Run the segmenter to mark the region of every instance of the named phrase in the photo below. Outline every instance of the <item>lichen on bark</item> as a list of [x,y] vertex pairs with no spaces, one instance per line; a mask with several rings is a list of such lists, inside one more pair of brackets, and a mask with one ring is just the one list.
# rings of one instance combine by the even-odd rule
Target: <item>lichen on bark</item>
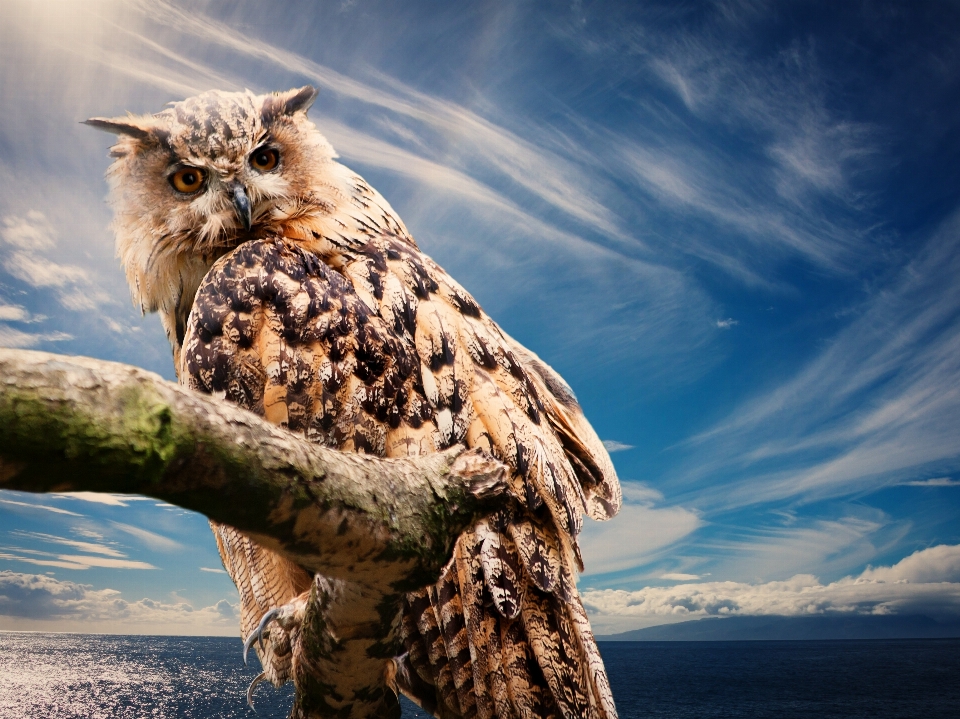
[[503,464],[460,446],[439,454],[407,459],[381,459],[343,453],[317,445],[226,402],[192,392],[144,370],[111,362],[28,351],[0,349],[0,489],[40,492],[86,491],[141,494],[170,502],[236,528],[314,572],[367,583],[389,593],[435,582],[459,532],[504,501],[503,494],[509,491]]

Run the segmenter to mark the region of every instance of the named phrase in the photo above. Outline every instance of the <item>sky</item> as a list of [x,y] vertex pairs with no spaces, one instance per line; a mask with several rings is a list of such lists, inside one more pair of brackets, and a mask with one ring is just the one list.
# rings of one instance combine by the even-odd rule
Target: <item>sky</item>
[[[309,114],[343,159],[386,196],[423,248],[475,296],[493,319],[565,376],[613,458],[624,489],[625,507],[613,522],[587,524],[581,539],[587,569],[578,583],[597,634],[708,616],[813,613],[922,614],[943,619],[960,617],[960,88],[960,4],[953,2],[371,2],[242,2],[141,0],[3,0],[0,14],[0,345],[95,357],[137,365],[174,379],[169,349],[156,316],[142,317],[132,304],[113,246],[104,179],[111,137],[78,123],[89,117],[160,111],[166,103],[210,89],[269,91],[314,84],[321,92]],[[203,517],[151,499],[108,495],[36,495],[0,491],[0,629],[237,635],[236,595]]]

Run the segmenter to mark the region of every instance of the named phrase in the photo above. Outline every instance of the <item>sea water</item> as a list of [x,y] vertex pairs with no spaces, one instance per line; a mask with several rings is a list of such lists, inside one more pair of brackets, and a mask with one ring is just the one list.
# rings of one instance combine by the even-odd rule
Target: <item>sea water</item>
[[[874,641],[758,642],[602,642],[600,646],[621,717],[720,718],[774,717],[778,719],[850,717],[935,719],[960,716],[960,640],[878,640]],[[278,691],[262,683],[256,690],[256,715],[246,705],[245,690],[260,668],[243,666],[238,639],[207,637],[157,637],[23,633],[0,633],[0,719],[102,719],[255,717],[281,719],[287,716],[293,693],[289,685]],[[411,704],[404,702],[404,719],[427,715]]]

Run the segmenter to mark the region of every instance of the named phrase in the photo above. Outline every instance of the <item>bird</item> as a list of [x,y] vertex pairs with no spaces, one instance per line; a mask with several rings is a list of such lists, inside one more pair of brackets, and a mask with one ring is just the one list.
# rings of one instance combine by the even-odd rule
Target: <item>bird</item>
[[584,515],[602,521],[617,514],[622,495],[613,464],[568,384],[549,365],[502,330],[462,286],[423,252],[387,199],[347,167],[307,114],[318,92],[310,85],[281,92],[207,91],[150,114],[90,118],[86,124],[116,134],[107,175],[117,253],[140,311],[160,314],[180,384],[238,405],[326,447],[385,458],[425,455],[459,445],[485,452],[506,465],[510,492],[493,511],[460,534],[438,580],[387,597],[358,581],[315,574],[231,527],[210,522],[224,566],[239,590],[241,635],[258,654],[263,670],[247,694],[262,680],[297,687],[290,717],[400,717],[400,693],[441,719],[537,717],[611,719],[617,716],[610,685],[575,582],[584,566],[577,541]]

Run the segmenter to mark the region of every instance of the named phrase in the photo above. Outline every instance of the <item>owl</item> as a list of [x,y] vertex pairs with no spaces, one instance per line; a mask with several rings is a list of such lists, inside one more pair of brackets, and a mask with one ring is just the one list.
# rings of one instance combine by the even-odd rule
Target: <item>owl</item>
[[576,587],[582,564],[577,542],[584,515],[604,521],[620,508],[620,489],[612,463],[569,387],[553,369],[501,330],[464,288],[423,252],[385,198],[345,165],[306,114],[317,93],[310,86],[279,93],[209,92],[175,103],[157,114],[91,119],[86,123],[118,135],[109,172],[117,250],[134,298],[144,312],[159,312],[181,384],[235,403],[317,443],[340,450],[388,458],[424,455],[458,445],[481,449],[507,465],[511,490],[495,512],[461,533],[436,584],[379,590],[364,582],[310,575],[304,568],[228,526],[211,523],[225,568],[240,591],[240,633],[259,654],[265,680],[297,686],[291,717],[400,717],[398,692],[441,718],[615,718],[616,712],[603,665]]

